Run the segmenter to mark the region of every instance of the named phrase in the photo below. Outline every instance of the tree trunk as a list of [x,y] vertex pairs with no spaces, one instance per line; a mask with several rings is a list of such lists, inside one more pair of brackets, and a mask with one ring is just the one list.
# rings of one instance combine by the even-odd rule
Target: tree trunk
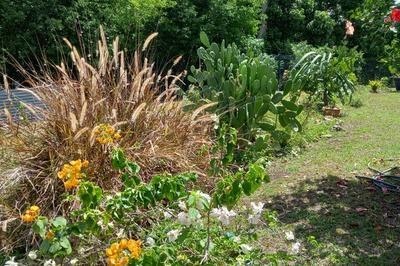
[[329,93],[327,89],[325,89],[324,92],[323,98],[324,106],[328,107],[330,101],[329,100]]
[[[265,18],[262,22],[258,35],[259,40],[260,39],[263,39],[265,36],[267,28],[267,21]],[[263,17],[266,13],[268,6],[268,0],[266,0],[263,5],[262,8],[262,15]]]

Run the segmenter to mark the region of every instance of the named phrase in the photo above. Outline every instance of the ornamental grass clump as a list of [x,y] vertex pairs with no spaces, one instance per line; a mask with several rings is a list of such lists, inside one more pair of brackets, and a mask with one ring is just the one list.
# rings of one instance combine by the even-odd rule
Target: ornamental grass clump
[[[158,35],[153,33],[134,54],[132,60],[127,59],[125,51],[119,49],[118,37],[109,47],[104,33],[101,28],[95,56],[82,55],[66,40],[67,44],[70,48],[71,64],[63,63],[44,73],[31,72],[21,69],[30,87],[22,89],[31,93],[43,103],[43,108],[26,105],[26,108],[38,118],[32,122],[20,123],[9,121],[8,130],[19,140],[15,147],[21,158],[20,167],[7,177],[0,179],[0,213],[8,213],[0,221],[4,221],[18,214],[17,209],[10,215],[10,209],[22,208],[30,203],[39,204],[46,215],[53,216],[73,210],[73,205],[62,201],[62,195],[66,189],[73,189],[78,186],[83,175],[83,168],[85,178],[95,183],[105,190],[118,190],[123,184],[117,177],[117,171],[110,169],[111,162],[108,153],[112,147],[117,146],[124,149],[128,158],[140,165],[144,182],[153,174],[162,173],[195,172],[204,178],[210,163],[210,149],[212,142],[213,120],[209,114],[205,113],[205,106],[190,112],[184,112],[184,104],[177,94],[183,73],[174,75],[171,68],[162,74],[156,73],[155,66],[145,55],[150,42]],[[13,181],[12,194],[7,184],[11,177]],[[178,63],[178,59],[173,62],[172,69]],[[75,169],[76,164],[80,164],[82,169]],[[90,166],[84,160],[90,157]],[[64,162],[72,162],[64,166]]]

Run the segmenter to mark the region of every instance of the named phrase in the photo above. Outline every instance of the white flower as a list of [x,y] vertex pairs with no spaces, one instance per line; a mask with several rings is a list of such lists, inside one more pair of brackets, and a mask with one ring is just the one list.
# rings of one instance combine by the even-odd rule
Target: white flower
[[250,224],[256,224],[258,223],[260,219],[260,215],[249,215],[248,220]]
[[116,236],[119,238],[123,238],[125,235],[124,229],[120,229],[119,232],[117,232]]
[[294,233],[291,231],[287,231],[289,232],[285,232],[285,236],[288,241],[293,241],[295,238]]
[[225,207],[221,207],[223,208],[214,208],[211,213],[211,216],[218,219],[223,225],[229,225],[232,218],[236,216],[236,214],[234,211],[230,211]]
[[292,251],[294,254],[298,254],[300,250],[301,244],[298,242],[297,242],[293,244],[292,247]]
[[99,219],[97,223],[97,225],[101,227],[102,228],[104,228],[104,224],[102,219]]
[[54,260],[50,259],[50,260],[45,261],[43,265],[44,266],[56,266],[56,264]]
[[264,205],[264,203],[259,202],[257,203],[251,202],[251,206],[253,213],[253,214],[258,215],[260,215],[262,213]]
[[155,240],[151,237],[147,237],[146,240],[146,244],[151,247],[155,245]]
[[180,234],[181,233],[179,229],[175,229],[177,230],[172,230],[167,233],[167,235],[169,242],[173,242],[176,241]]
[[188,226],[189,226],[193,223],[192,222],[187,213],[183,212],[180,212],[177,217],[178,221],[181,225]]
[[179,201],[178,204],[179,208],[184,211],[186,211],[187,210],[186,203],[182,201]]
[[233,238],[233,241],[236,243],[240,243],[241,241],[241,240],[240,236],[237,236]]
[[201,209],[200,210],[204,208],[205,207],[209,206],[210,202],[211,202],[211,198],[210,195],[207,194],[200,191],[198,192],[197,192],[199,197],[203,199],[203,201],[201,200],[197,200],[196,205],[197,209]]
[[169,219],[172,218],[172,214],[168,211],[164,211],[163,214],[165,219]]
[[13,260],[15,260],[15,257],[11,257],[11,259],[5,262],[4,266],[18,266],[19,264]]
[[31,251],[28,253],[28,257],[32,260],[36,260],[37,258],[37,251],[35,250],[36,251]]
[[243,252],[244,253],[246,254],[252,251],[253,248],[250,246],[246,244],[242,244],[241,246],[240,244],[240,247]]
[[75,258],[71,260],[70,263],[72,265],[76,265],[78,263],[78,259]]
[[200,195],[201,196],[208,202],[212,201],[211,200],[211,196],[210,195],[206,193],[201,192],[199,193]]

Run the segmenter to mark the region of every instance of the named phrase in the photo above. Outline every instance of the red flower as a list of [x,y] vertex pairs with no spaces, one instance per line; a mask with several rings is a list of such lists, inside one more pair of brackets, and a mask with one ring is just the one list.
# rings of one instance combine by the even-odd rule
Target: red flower
[[400,8],[393,8],[392,11],[391,16],[391,20],[394,22],[400,22]]

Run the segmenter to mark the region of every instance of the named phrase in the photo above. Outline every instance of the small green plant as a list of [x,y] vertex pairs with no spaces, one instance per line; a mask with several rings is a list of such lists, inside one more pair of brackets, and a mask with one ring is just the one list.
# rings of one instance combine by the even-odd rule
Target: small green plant
[[45,217],[38,217],[38,218],[32,227],[33,231],[41,237],[42,241],[40,247],[40,251],[44,256],[48,255],[53,258],[58,257],[64,257],[72,253],[72,249],[71,244],[69,238],[70,233],[67,224],[67,220],[63,217],[57,217],[54,219],[49,220]]
[[363,103],[361,99],[359,98],[354,98],[356,99],[352,99],[350,103],[350,106],[354,108],[359,108],[363,106]]
[[383,88],[384,86],[383,82],[379,80],[371,80],[368,85],[371,90],[371,92],[376,93],[378,92],[378,90]]
[[335,106],[335,99],[338,98],[343,104],[345,101],[347,96],[351,96],[355,90],[355,84],[350,75],[351,71],[348,65],[351,64],[345,60],[345,56],[341,53],[340,56],[335,56],[331,53],[319,52],[310,52],[303,56],[303,57],[294,67],[292,71],[297,75],[301,75],[305,77],[304,82],[308,84],[305,87],[305,92],[309,94],[311,99],[312,98],[322,99],[324,106]]

